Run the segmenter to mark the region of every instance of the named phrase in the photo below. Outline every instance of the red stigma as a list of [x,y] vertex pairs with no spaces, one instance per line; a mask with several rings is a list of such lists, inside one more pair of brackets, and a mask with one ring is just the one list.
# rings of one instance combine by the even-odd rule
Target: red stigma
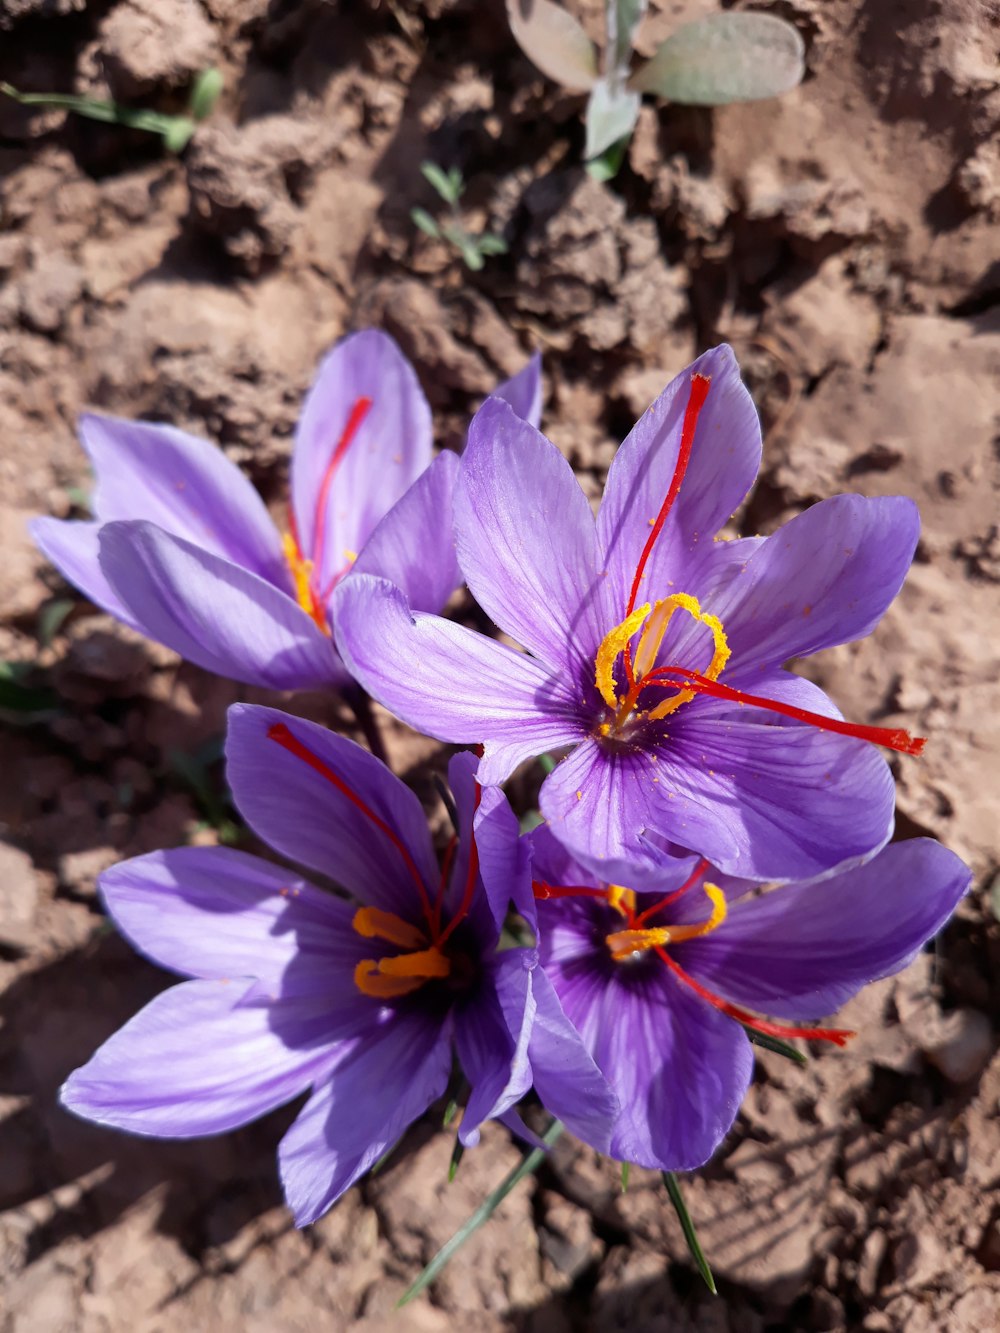
[[[436,942],[440,948],[460,922],[466,918],[471,908],[479,866],[479,857],[474,828],[470,838],[469,860],[462,899],[458,910]],[[482,787],[477,780],[475,787],[473,822],[481,801]]]
[[399,853],[418,891],[423,911],[430,926],[433,922],[432,908],[424,881],[409,851],[391,827],[321,759],[296,737],[285,723],[274,723],[268,727],[267,736],[306,764],[334,787],[338,792],[349,800],[380,832],[384,834]]
[[676,901],[694,887],[710,866],[707,858],[701,858],[690,876],[677,890],[673,891],[635,917],[632,926],[640,928],[646,925],[647,920]]
[[316,570],[322,570],[326,530],[326,522],[329,495],[333,480],[346,454],[373,404],[373,398],[361,395],[354,403],[345,426],[323,475],[317,498],[314,516],[313,551],[312,559]]

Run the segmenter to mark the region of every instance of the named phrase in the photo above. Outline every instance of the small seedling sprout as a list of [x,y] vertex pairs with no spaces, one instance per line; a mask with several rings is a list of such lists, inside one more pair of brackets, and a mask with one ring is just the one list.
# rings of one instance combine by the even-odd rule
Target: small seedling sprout
[[512,35],[538,69],[571,92],[588,92],[585,157],[589,172],[599,179],[611,179],[619,169],[639,113],[642,94],[647,93],[682,104],[717,105],[776,96],[795,88],[804,75],[804,44],[796,28],[778,16],[756,12],[723,13],[682,26],[639,68],[632,72],[633,38],[647,8],[647,0],[606,0],[606,39],[602,58],[576,19],[552,0],[506,0]]
[[449,208],[451,220],[440,223],[423,208],[413,207],[410,216],[415,226],[432,238],[445,240],[457,250],[468,268],[474,271],[482,270],[487,257],[506,253],[508,247],[501,237],[488,232],[472,234],[462,224],[458,205],[465,188],[462,172],[456,167],[452,167],[446,172],[434,162],[424,161],[421,165],[421,172],[435,191]]
[[83,95],[48,93],[23,93],[7,83],[0,81],[0,92],[20,104],[48,109],[60,109],[101,122],[121,125],[161,136],[165,147],[170,153],[180,153],[186,147],[199,123],[211,113],[221,92],[223,84],[221,72],[213,68],[202,72],[193,83],[186,114],[170,115],[143,108],[131,108],[109,100],[95,99]]

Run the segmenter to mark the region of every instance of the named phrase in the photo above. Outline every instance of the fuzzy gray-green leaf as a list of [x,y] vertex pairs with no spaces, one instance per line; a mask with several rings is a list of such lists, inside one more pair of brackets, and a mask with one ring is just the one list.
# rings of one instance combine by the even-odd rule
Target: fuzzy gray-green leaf
[[794,26],[771,14],[736,12],[716,15],[702,21],[685,25],[664,42],[648,63],[638,71],[628,85],[636,91],[656,94],[682,104],[717,105],[777,96],[796,87],[804,75],[804,43]]
[[506,0],[508,17],[512,33],[524,53],[540,71],[568,90],[580,92],[589,90],[596,82],[598,70],[596,49],[578,22],[565,9],[549,0]]

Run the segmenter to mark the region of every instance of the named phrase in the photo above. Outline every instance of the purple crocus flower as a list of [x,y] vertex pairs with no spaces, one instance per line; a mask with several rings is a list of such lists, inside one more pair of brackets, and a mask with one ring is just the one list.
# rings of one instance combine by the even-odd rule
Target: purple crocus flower
[[485,742],[480,781],[502,783],[519,762],[549,749],[572,749],[541,787],[540,810],[561,841],[589,857],[651,862],[685,848],[732,873],[760,880],[810,877],[882,846],[893,827],[893,785],[889,768],[872,741],[917,754],[922,744],[901,731],[851,725],[817,687],[782,668],[786,660],[864,636],[874,627],[901,585],[918,540],[918,515],[910,499],[839,496],[817,504],[767,538],[712,540],[754,481],[760,458],[759,420],[729,347],[705,354],[669,385],[633,429],[614,459],[597,519],[560,451],[497,399],[487,400],[472,424],[454,495],[458,560],[471,591],[486,612],[526,653],[411,606],[401,588],[370,576],[353,579],[335,595],[340,647],[352,672],[369,692],[411,725],[442,740]]
[[439,869],[419,800],[386,767],[351,741],[272,709],[237,704],[229,711],[228,776],[237,805],[250,824],[275,850],[339,882],[352,900],[334,896],[284,868],[228,848],[184,848],[137,857],[103,874],[100,887],[111,916],[139,950],[191,979],[159,995],[68,1078],[62,1103],[81,1116],[140,1134],[181,1138],[218,1133],[245,1123],[312,1088],[312,1095],[280,1144],[279,1161],[286,1196],[300,1226],[313,1220],[378,1159],[447,1087],[455,1051],[470,1088],[460,1131],[463,1144],[475,1143],[482,1120],[496,1116],[519,1128],[512,1106],[532,1082],[579,1135],[607,1144],[617,1105],[537,966],[534,949],[495,950],[510,895],[530,895],[527,847],[502,792],[477,788],[472,754],[453,757],[449,772],[461,826]]
[[[460,581],[453,545],[451,510],[457,456],[445,451],[432,461],[432,414],[412,368],[389,336],[371,329],[344,339],[323,360],[298,422],[292,459],[288,533],[279,532],[250,482],[216,447],[172,427],[92,415],[81,418],[80,435],[97,474],[93,523],[40,518],[31,525],[35,541],[62,573],[103,609],[206,669],[255,685],[278,689],[344,686],[351,679],[336,648],[329,603],[334,589],[351,570],[383,575],[405,590],[415,607],[437,612]],[[540,412],[540,361],[537,357],[496,392],[536,423]]]
[[754,884],[715,874],[702,860],[683,884],[664,895],[656,871],[637,869],[628,887],[606,883],[580,863],[543,827],[531,833],[541,963],[566,1013],[616,1093],[622,1110],[612,1136],[611,1153],[621,1160],[660,1170],[691,1170],[705,1163],[732,1125],[752,1074],[752,1048],[744,1028],[779,1037],[806,1037],[842,1044],[853,1034],[840,1029],[788,1026],[759,1018],[760,1013],[815,1019],[834,1012],[867,983],[900,970],[944,924],[971,883],[971,873],[959,858],[929,838],[891,844],[865,864],[816,882],[782,886],[758,896]]

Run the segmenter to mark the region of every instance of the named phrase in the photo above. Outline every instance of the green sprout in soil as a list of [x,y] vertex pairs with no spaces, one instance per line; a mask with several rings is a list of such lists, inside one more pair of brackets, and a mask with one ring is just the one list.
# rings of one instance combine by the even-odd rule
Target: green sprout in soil
[[488,232],[472,234],[462,224],[458,205],[465,188],[462,172],[454,166],[446,172],[431,160],[421,163],[422,174],[449,208],[450,220],[440,223],[423,208],[412,208],[410,217],[419,229],[432,238],[445,240],[457,250],[468,268],[474,271],[482,270],[487,257],[507,253],[507,245],[500,237]]
[[506,0],[511,30],[520,47],[538,69],[571,92],[588,92],[585,157],[588,171],[599,180],[608,180],[618,172],[639,113],[643,92],[681,104],[714,106],[777,96],[796,87],[804,75],[804,44],[795,27],[774,15],[756,12],[721,13],[681,27],[659,47],[650,59],[633,72],[633,38],[647,8],[647,0],[605,0],[606,34],[603,60],[577,20],[552,0]]
[[199,123],[211,113],[222,90],[222,74],[214,68],[202,72],[194,82],[185,115],[170,115],[143,108],[132,108],[109,100],[95,99],[83,95],[50,93],[23,93],[7,83],[0,81],[0,93],[25,106],[65,110],[81,116],[106,123],[118,124],[161,136],[168,152],[179,153],[187,146]]

